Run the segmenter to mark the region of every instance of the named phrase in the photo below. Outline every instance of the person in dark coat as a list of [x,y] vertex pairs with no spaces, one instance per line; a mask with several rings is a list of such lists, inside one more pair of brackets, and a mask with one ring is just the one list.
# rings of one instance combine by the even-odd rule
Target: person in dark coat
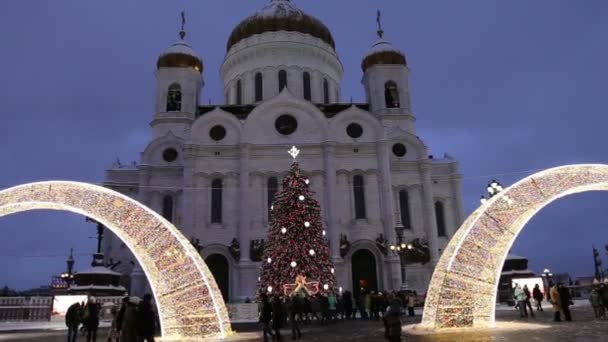
[[142,341],[154,342],[155,328],[155,315],[154,311],[152,307],[152,296],[149,294],[145,294],[142,301],[138,304],[138,331]]
[[542,305],[543,295],[539,287],[539,284],[536,284],[532,292],[532,296],[536,302],[536,310],[539,311],[543,311]]
[[350,319],[352,314],[353,306],[352,296],[350,292],[347,290],[342,293],[342,300],[344,315],[347,319]]
[[65,318],[66,325],[68,328],[68,342],[75,342],[77,337],[78,332],[78,328],[81,322],[82,307],[78,302],[71,305],[68,309]]
[[96,301],[94,297],[90,297],[84,309],[83,318],[83,324],[87,331],[87,342],[96,342],[97,330],[99,326],[99,314],[101,307]]
[[271,336],[273,340],[275,336],[272,332],[271,324],[272,316],[272,304],[268,301],[268,297],[266,293],[262,293],[260,297],[261,298],[260,309],[260,321],[263,325],[262,330],[263,328],[263,338],[264,342],[268,341],[267,335]]
[[400,298],[393,298],[384,318],[385,323],[385,327],[388,329],[386,334],[390,342],[401,342],[401,332],[402,328],[401,315],[401,310],[402,304]]
[[301,319],[303,308],[302,298],[297,295],[293,295],[291,299],[290,323],[292,331],[292,340],[301,339],[302,334],[300,330],[299,325],[298,319]]
[[272,301],[272,307],[273,319],[272,325],[274,332],[275,330],[275,335],[276,341],[284,341],[280,333],[280,329],[282,328],[284,320],[284,315],[283,306],[281,301],[278,295],[275,295]]
[[569,308],[569,307],[572,303],[571,301],[570,290],[566,287],[562,286],[564,285],[560,283],[558,283],[558,290],[560,299],[561,309],[563,311],[565,318],[566,321],[572,321],[571,314]]
[[140,342],[138,334],[138,306],[135,298],[127,298],[127,302],[123,302],[124,311],[123,311],[121,327],[120,334],[120,342]]
[[525,296],[525,304],[528,309],[529,309],[530,315],[533,319],[535,317],[531,304],[531,299],[532,295],[527,286],[528,285],[524,285],[523,289]]

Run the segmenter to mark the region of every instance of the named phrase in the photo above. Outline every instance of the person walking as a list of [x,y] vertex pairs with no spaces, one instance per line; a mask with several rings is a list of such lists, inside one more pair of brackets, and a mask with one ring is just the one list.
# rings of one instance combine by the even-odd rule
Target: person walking
[[96,342],[97,332],[99,325],[99,317],[100,305],[96,301],[95,297],[89,297],[88,301],[84,308],[83,319],[82,318],[83,324],[87,331],[87,342]]
[[154,334],[155,336],[155,314],[152,305],[152,298],[151,294],[145,294],[142,301],[139,303],[137,312],[138,314],[138,325],[139,335],[141,338],[140,342],[142,341],[153,342],[155,341]]
[[350,319],[352,314],[353,308],[353,304],[352,297],[351,293],[347,290],[342,293],[342,296],[343,308],[346,319]]
[[597,286],[594,286],[591,291],[590,294],[590,298],[589,298],[591,306],[593,307],[595,320],[596,319],[600,319],[604,317],[604,310],[599,291]]
[[123,301],[122,316],[119,312],[119,315],[121,319],[120,324],[120,342],[139,342],[138,331],[137,325],[138,321],[137,305],[134,298],[126,297]]
[[112,307],[111,311],[112,319],[110,329],[108,333],[108,337],[107,342],[119,341],[120,337],[118,329],[118,317],[119,311],[115,308],[117,307]]
[[78,328],[81,322],[81,316],[82,308],[80,303],[76,302],[69,307],[66,313],[65,319],[66,325],[68,328],[68,342],[75,342],[77,338]]
[[526,284],[525,286],[524,284],[523,292],[524,290],[525,298],[525,305],[527,309],[529,309],[530,315],[533,319],[535,316],[535,315],[531,305],[531,298],[532,296],[530,291]]
[[514,292],[514,296],[517,303],[519,309],[520,317],[521,318],[527,317],[526,307],[525,300],[526,297],[524,292],[521,287],[517,283]]
[[561,283],[558,283],[558,288],[561,308],[564,314],[565,320],[566,321],[572,321],[571,314],[570,309],[569,311],[569,306],[572,305],[571,299],[570,290]]
[[554,321],[556,322],[560,322],[561,320],[561,314],[560,316],[561,308],[561,304],[560,293],[557,285],[554,285],[550,290],[550,295],[549,297],[553,306],[555,312],[554,317]]
[[543,311],[542,305],[543,295],[540,289],[539,284],[536,284],[532,292],[532,296],[536,303],[536,311]]
[[290,322],[292,333],[292,340],[301,339],[302,334],[300,329],[298,320],[300,320],[302,315],[303,310],[302,305],[303,307],[302,299],[297,293],[291,297],[291,300]]
[[384,318],[385,324],[386,329],[387,327],[387,337],[390,342],[401,342],[401,330],[402,326],[401,317],[401,312],[402,302],[397,298],[393,298]]
[[331,318],[331,320],[335,320],[337,317],[337,299],[335,294],[332,290],[332,292],[330,292],[328,296],[329,314]]
[[415,292],[410,292],[407,297],[407,302],[408,316],[411,317],[415,317],[415,313],[416,297],[414,293]]
[[262,323],[263,335],[263,341],[266,342],[268,341],[268,335],[270,335],[273,340],[275,336],[272,332],[271,324],[272,316],[272,307],[269,301],[268,302],[268,297],[266,293],[262,293],[260,297],[261,298],[260,309],[260,322]]
[[280,329],[282,328],[284,320],[284,313],[282,304],[280,299],[278,295],[274,295],[272,302],[272,327],[275,333],[275,337],[277,342],[284,341],[280,333]]

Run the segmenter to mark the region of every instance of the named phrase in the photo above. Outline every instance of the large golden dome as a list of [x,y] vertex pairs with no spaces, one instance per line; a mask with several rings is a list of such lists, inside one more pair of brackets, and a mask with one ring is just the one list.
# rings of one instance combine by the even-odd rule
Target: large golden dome
[[190,46],[189,44],[185,42],[183,39],[173,44],[160,55],[157,61],[157,68],[166,67],[174,67],[191,68],[201,73],[203,72],[203,64],[202,60]]
[[379,41],[376,41],[368,53],[363,59],[361,66],[364,72],[370,67],[374,65],[406,65],[406,59],[404,54],[400,50],[396,48],[389,42],[380,37]]
[[287,31],[304,33],[318,38],[335,48],[335,43],[330,31],[319,19],[305,13],[301,10],[297,8],[288,0],[273,0],[253,15],[247,18],[237,25],[232,32],[228,40],[227,51],[235,44],[244,39],[254,35],[266,32]]

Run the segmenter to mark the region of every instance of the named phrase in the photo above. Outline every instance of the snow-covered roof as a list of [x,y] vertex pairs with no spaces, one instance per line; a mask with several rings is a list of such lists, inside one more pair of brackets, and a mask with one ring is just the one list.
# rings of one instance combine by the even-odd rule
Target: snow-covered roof
[[113,271],[105,267],[96,266],[98,267],[93,267],[89,269],[82,271],[77,272],[77,274],[101,274],[112,275],[121,276],[121,274]]
[[126,291],[126,287],[119,285],[120,286],[106,285],[73,285],[69,287],[69,290],[115,290]]
[[403,55],[403,54],[400,50],[395,47],[388,41],[382,38],[379,38],[373,45],[364,58],[365,58],[371,55],[382,52],[395,52]]
[[524,270],[519,270],[505,271],[501,272],[501,275],[510,275],[527,274],[534,274],[534,272],[528,269]]
[[272,0],[267,4],[255,13],[254,16],[265,17],[282,17],[303,16],[304,12],[293,5],[290,1],[284,0]]
[[182,54],[191,56],[201,60],[200,56],[194,51],[188,43],[182,40],[180,40],[173,44],[163,52],[160,56],[161,57],[171,54]]
[[527,258],[510,253],[507,256],[506,260],[527,260]]

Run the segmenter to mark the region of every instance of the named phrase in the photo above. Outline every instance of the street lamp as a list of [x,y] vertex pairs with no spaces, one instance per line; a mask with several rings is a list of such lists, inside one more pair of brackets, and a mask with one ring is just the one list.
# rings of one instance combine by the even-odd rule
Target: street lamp
[[488,193],[488,197],[487,198],[483,195],[482,195],[480,200],[483,205],[487,200],[488,200],[498,194],[504,190],[503,186],[498,181],[494,180],[493,180],[487,184],[487,188],[486,189]]
[[405,267],[406,263],[406,254],[414,248],[412,244],[406,243],[403,239],[403,232],[404,228],[397,228],[397,241],[389,245],[390,252],[397,254],[400,258],[401,268],[401,279],[403,284],[407,286],[406,277]]

